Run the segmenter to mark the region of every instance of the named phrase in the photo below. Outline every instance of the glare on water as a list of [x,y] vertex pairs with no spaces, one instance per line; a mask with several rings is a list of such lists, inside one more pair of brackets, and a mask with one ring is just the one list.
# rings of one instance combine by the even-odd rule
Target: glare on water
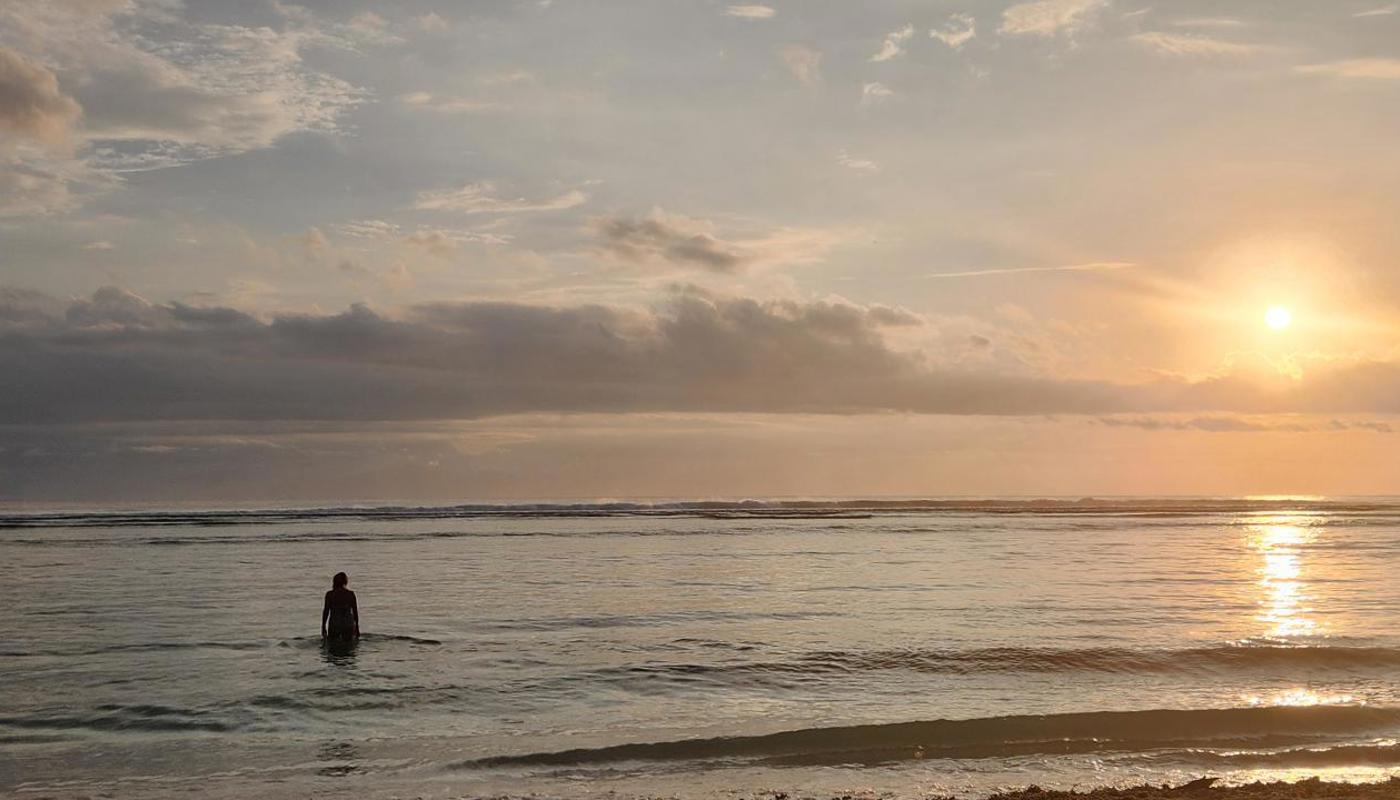
[[1316,531],[1303,525],[1302,521],[1284,518],[1254,527],[1249,544],[1262,558],[1258,569],[1260,594],[1258,602],[1260,609],[1257,619],[1267,625],[1264,635],[1280,639],[1321,633],[1318,623],[1311,615],[1314,609],[1308,605],[1310,597],[1303,558],[1305,546],[1316,541]]

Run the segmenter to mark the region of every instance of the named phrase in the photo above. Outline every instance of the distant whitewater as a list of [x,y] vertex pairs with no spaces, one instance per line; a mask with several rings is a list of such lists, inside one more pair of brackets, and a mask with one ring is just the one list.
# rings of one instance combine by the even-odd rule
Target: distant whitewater
[[[245,509],[29,509],[0,511],[0,601],[8,611],[0,673],[0,793],[46,796],[454,796],[539,795],[706,796],[728,792],[975,794],[1026,784],[1061,787],[1185,780],[1210,773],[1232,781],[1312,775],[1361,781],[1400,773],[1400,504],[1391,499],[1146,499],[958,499],[612,502]],[[368,633],[355,648],[325,650],[316,637],[321,596],[335,570],[350,573]]]

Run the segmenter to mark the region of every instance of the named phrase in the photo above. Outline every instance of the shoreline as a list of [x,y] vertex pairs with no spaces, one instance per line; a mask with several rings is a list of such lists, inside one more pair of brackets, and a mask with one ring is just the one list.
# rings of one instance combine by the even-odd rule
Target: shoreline
[[[1033,785],[1022,789],[1000,792],[987,796],[985,800],[1130,800],[1319,800],[1341,798],[1361,800],[1393,800],[1400,797],[1400,777],[1393,776],[1386,780],[1370,782],[1325,781],[1315,776],[1295,781],[1276,781],[1231,785],[1215,785],[1216,778],[1202,778],[1178,785],[1159,785],[1145,784],[1127,787],[1101,787],[1082,790],[1048,790]],[[778,796],[773,800],[785,800]]]

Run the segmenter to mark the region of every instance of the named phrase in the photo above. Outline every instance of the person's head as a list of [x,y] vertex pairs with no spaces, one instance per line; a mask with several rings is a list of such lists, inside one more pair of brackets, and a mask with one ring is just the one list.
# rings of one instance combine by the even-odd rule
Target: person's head
[[337,572],[333,578],[333,588],[339,589],[340,588],[344,588],[348,582],[348,576],[343,572]]

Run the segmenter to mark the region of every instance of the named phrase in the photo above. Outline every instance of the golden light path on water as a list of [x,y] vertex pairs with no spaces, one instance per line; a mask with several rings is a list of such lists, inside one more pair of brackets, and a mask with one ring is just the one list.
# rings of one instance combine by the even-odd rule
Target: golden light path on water
[[[1257,569],[1259,594],[1257,620],[1264,625],[1263,635],[1270,639],[1286,641],[1297,638],[1322,635],[1326,632],[1316,619],[1304,559],[1307,546],[1317,542],[1319,534],[1307,516],[1270,517],[1267,521],[1250,527],[1247,545],[1261,557],[1261,563]],[[1265,696],[1250,695],[1244,699],[1251,705],[1284,706],[1305,706],[1347,704],[1355,702],[1353,695],[1320,693],[1304,686]]]

